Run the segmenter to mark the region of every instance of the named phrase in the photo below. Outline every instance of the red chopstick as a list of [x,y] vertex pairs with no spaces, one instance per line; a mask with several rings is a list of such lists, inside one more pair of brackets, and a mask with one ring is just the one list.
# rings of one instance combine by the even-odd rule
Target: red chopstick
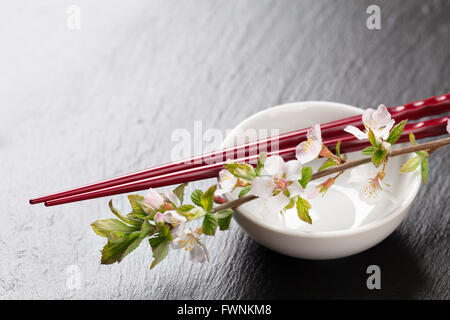
[[[124,184],[170,173],[204,166],[205,164],[216,163],[221,163],[227,159],[233,159],[257,154],[258,150],[271,151],[271,146],[274,141],[278,140],[277,148],[282,149],[294,146],[306,139],[307,128],[286,133],[276,137],[272,137],[242,145],[228,148],[197,156],[191,158],[154,167],[117,177],[60,192],[36,198],[29,200],[30,204],[35,204],[47,201]],[[432,97],[421,101],[415,101],[402,106],[397,106],[389,108],[391,115],[397,122],[406,119],[413,120],[428,116],[438,115],[450,111],[450,93],[448,94]],[[353,125],[362,128],[361,115],[321,124],[322,136],[324,139],[340,135],[343,129],[348,125]]]
[[[216,177],[222,168],[224,163],[215,163],[217,164],[207,165],[200,168],[192,168],[145,179],[111,187],[47,201],[45,203],[46,206],[51,206],[73,202],[126,193],[140,191],[151,187],[155,188]],[[446,133],[446,127],[449,117],[444,117],[437,119],[433,119],[417,123],[407,124],[398,142],[405,142],[409,140],[409,133],[413,132],[417,139],[441,135]],[[358,140],[352,135],[346,135],[341,137],[324,140],[323,143],[332,150],[338,141],[341,140],[341,152],[351,152],[361,150],[369,145],[368,140]],[[269,152],[268,155],[278,154],[286,160],[291,160],[295,158],[295,151],[296,145],[276,152]],[[257,154],[237,161],[244,161],[252,164],[256,162]]]

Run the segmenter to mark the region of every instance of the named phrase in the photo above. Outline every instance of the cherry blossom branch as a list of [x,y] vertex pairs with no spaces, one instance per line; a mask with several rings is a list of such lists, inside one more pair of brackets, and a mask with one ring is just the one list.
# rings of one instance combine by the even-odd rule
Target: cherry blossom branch
[[[433,152],[442,147],[450,144],[450,137],[446,138],[424,143],[406,147],[394,150],[389,154],[389,157],[394,157],[418,151],[431,151]],[[337,172],[339,172],[371,162],[371,158],[369,157],[367,158],[350,161],[343,164],[337,165],[319,172],[313,173],[311,180],[313,180],[321,178]],[[230,201],[224,204],[216,206],[212,209],[211,213],[215,213],[231,208],[235,208],[250,201],[257,199],[258,197],[253,195],[249,195],[238,199]]]

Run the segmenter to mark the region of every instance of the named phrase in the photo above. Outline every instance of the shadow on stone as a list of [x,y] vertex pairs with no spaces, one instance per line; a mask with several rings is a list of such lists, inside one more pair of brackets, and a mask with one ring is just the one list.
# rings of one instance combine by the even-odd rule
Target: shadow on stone
[[[405,299],[414,298],[416,290],[425,280],[419,269],[417,261],[418,257],[414,256],[405,243],[402,235],[397,231],[378,245],[362,253],[346,258],[323,261],[302,260],[282,255],[258,245],[254,249],[252,254],[259,257],[252,259],[259,261],[260,265],[253,269],[260,275],[254,274],[252,278],[256,283],[247,283],[247,298],[266,299]],[[378,265],[381,270],[381,289],[368,290],[366,282],[370,274],[366,273],[367,267],[371,265]]]

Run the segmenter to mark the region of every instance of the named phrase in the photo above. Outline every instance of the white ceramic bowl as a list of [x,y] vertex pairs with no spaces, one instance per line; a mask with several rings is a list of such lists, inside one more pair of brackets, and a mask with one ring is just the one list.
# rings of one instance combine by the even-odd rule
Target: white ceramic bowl
[[[349,173],[342,175],[324,197],[319,197],[311,201],[312,208],[310,213],[313,221],[311,226],[299,220],[294,209],[289,210],[285,215],[269,215],[265,212],[262,200],[258,199],[241,206],[237,209],[235,218],[242,228],[261,244],[277,252],[295,257],[315,260],[340,258],[361,252],[379,243],[395,230],[408,213],[409,208],[421,185],[421,179],[419,173],[399,174],[400,166],[411,156],[407,155],[390,159],[387,169],[386,182],[390,184],[398,201],[397,205],[383,196],[375,206],[370,206],[360,201],[358,192],[346,183]],[[278,129],[282,133],[313,125],[360,114],[364,110],[343,104],[316,101],[292,103],[270,108],[254,115],[245,120],[229,133],[222,146],[227,147],[234,144],[236,137],[241,136],[246,129]],[[350,159],[364,157],[359,151],[348,155]],[[229,200],[236,199],[238,190],[225,196]],[[313,169],[317,170],[321,159],[312,162]]]

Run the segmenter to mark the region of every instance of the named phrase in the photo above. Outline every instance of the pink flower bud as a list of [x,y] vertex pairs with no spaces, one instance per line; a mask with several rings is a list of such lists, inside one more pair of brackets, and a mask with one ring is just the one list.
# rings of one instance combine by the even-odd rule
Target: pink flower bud
[[325,146],[323,145],[321,150],[319,154],[319,156],[326,158],[328,158],[332,156],[333,155],[329,149]]
[[171,203],[165,202],[164,203],[162,207],[162,209],[166,210],[170,210],[174,209],[173,205]]
[[325,181],[322,185],[325,189],[328,189],[334,184],[335,180],[334,178],[329,178],[329,179]]
[[157,212],[154,217],[154,221],[157,223],[164,223],[164,218],[162,213],[158,212]]
[[218,204],[222,204],[226,203],[226,201],[223,197],[219,196],[214,196],[214,202]]

